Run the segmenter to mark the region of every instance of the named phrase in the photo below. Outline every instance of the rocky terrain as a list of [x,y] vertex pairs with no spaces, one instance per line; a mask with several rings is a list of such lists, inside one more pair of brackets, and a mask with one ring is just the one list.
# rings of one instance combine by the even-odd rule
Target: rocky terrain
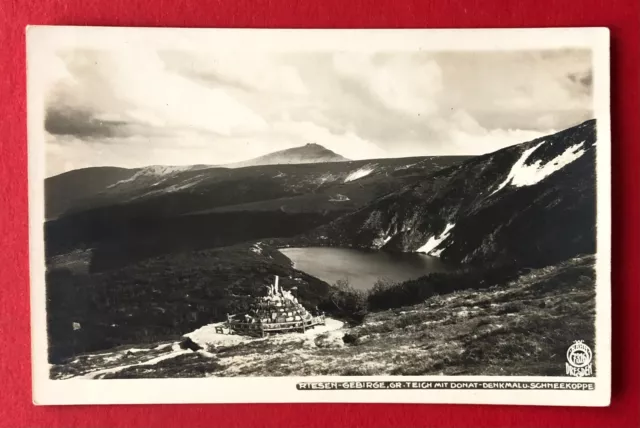
[[320,245],[401,251],[418,251],[458,263],[511,263],[539,266],[564,260],[579,254],[589,254],[595,252],[595,149],[596,137],[595,122],[593,120],[555,134],[474,158],[435,173],[424,179],[383,196],[364,207],[315,230],[299,242],[300,245]]

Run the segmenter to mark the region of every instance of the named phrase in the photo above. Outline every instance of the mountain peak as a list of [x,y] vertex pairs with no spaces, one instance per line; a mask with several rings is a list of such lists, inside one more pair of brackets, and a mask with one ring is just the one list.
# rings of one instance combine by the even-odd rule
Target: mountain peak
[[270,153],[256,158],[241,162],[224,166],[231,167],[241,167],[261,165],[290,164],[320,163],[337,162],[344,162],[350,160],[332,151],[317,143],[307,143],[307,144]]

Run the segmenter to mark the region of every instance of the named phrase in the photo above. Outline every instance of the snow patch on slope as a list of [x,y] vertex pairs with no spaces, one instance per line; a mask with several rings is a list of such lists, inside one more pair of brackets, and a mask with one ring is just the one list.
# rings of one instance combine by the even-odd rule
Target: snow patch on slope
[[350,173],[344,180],[345,184],[347,182],[354,181],[358,179],[362,178],[370,174],[375,170],[375,166],[366,165],[357,170]]
[[[119,185],[127,183],[133,182],[138,179],[144,177],[161,177],[172,174],[191,170],[199,168],[190,165],[186,166],[172,166],[156,165],[143,168],[127,179],[121,180],[107,187],[108,188],[112,188]],[[159,185],[163,180],[162,180],[152,185]]]
[[441,254],[445,248],[443,247],[439,248],[441,249],[431,251],[429,254],[432,256],[436,257],[440,257]]
[[193,181],[188,183],[179,185],[171,185],[164,189],[164,192],[169,193],[187,189],[194,186],[199,183],[197,181]]
[[379,249],[383,247],[385,245],[393,238],[394,234],[389,233],[384,236],[375,239],[372,243],[373,247]]
[[339,176],[329,173],[325,173],[316,179],[315,182],[320,185],[330,182],[336,181],[339,177]]
[[384,233],[379,235],[372,243],[374,247],[379,249],[383,247],[394,237],[398,234],[398,229],[397,224],[392,224]]
[[414,164],[403,165],[405,166],[400,166],[396,168],[395,167],[395,171],[405,170],[410,168],[418,164],[419,163],[412,163]]
[[156,350],[160,350],[165,349],[172,346],[171,342],[166,344],[161,344],[154,348],[152,349]]
[[[130,199],[130,201],[137,199],[144,198],[149,196],[176,192],[190,188],[195,186],[204,180],[205,174],[200,174],[190,178],[181,182],[182,183],[175,184],[148,192],[140,195],[137,195]],[[162,183],[168,179],[164,177],[161,181],[154,184],[151,186],[156,186]]]
[[150,350],[148,349],[134,348],[130,348],[125,351],[128,353],[134,353],[147,352]]
[[579,158],[585,153],[583,146],[585,142],[583,141],[566,149],[563,153],[541,166],[541,159],[530,165],[525,165],[528,159],[545,141],[542,142],[531,148],[524,151],[519,160],[515,163],[506,179],[502,182],[498,188],[491,193],[491,196],[509,184],[518,187],[530,186],[535,184]]
[[443,249],[441,249],[438,251],[434,251],[442,242],[450,236],[451,231],[456,224],[450,223],[446,225],[446,226],[443,232],[438,236],[432,236],[423,246],[416,250],[418,252],[425,253],[434,256],[439,256]]
[[349,201],[350,199],[350,198],[346,196],[341,194],[337,194],[336,196],[330,198],[329,201],[332,202],[342,202]]
[[[78,377],[82,379],[95,379],[111,373],[115,373],[131,367],[144,366],[152,366],[162,361],[173,358],[191,352],[190,350],[181,349],[178,343],[173,343],[171,352],[165,354],[139,363],[129,364],[97,370],[89,372]],[[106,357],[104,361],[107,361]]]

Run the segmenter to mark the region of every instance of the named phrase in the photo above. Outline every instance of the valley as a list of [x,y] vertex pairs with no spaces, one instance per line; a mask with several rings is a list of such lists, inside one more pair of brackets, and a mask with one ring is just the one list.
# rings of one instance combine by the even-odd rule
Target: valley
[[[255,166],[148,167],[139,169],[93,168],[68,172],[47,180],[47,311],[50,343],[49,354],[53,378],[84,376],[92,371],[112,368],[99,378],[319,374],[551,374],[563,368],[554,350],[567,348],[569,333],[593,341],[595,222],[595,121],[589,121],[559,133],[476,157],[423,157],[390,159],[313,161],[313,154],[327,155],[316,146],[297,151],[289,164],[280,153]],[[282,278],[282,289],[293,290],[303,306],[321,308],[339,326],[329,331],[219,344],[201,339],[198,352],[180,346],[188,333],[223,321],[227,314],[244,311],[254,296],[261,295],[275,274]],[[364,264],[370,275],[349,271],[350,262],[340,268],[325,259],[328,277],[286,256],[287,251],[312,247],[377,252],[386,260],[404,254],[446,266],[389,278]],[[370,284],[349,283],[349,274]],[[551,331],[559,324],[572,326],[557,333]]]
[[[77,199],[57,199],[46,205],[47,220],[45,227],[47,256],[51,257],[79,249],[93,248],[97,251],[123,252],[131,261],[175,251],[174,242],[180,249],[227,246],[256,239],[293,236],[328,222],[356,209],[393,190],[415,182],[434,172],[465,160],[461,157],[388,159],[346,162],[254,166],[234,169],[193,167],[189,168],[152,167],[129,172],[132,176],[121,181],[111,176],[112,183],[98,189],[84,184],[93,181],[94,174],[102,174],[102,170],[91,169],[75,171],[51,178],[46,185],[48,195],[77,194]],[[364,170],[369,173],[356,179],[350,178]],[[84,188],[95,189],[90,195],[83,195]],[[82,188],[77,192],[70,180]]]

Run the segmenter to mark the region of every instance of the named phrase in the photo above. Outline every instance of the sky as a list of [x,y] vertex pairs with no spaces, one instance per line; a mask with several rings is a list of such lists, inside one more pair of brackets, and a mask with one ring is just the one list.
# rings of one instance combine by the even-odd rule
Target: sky
[[276,151],[315,142],[348,158],[357,159],[430,155],[470,155],[487,153],[564,129],[593,117],[591,53],[587,50],[447,52],[379,52],[375,53],[331,52],[207,52],[125,48],[114,50],[69,49],[53,52],[48,60],[51,70],[46,92],[46,129],[47,176],[92,166],[117,166],[130,168],[151,165],[223,164],[241,161]]

